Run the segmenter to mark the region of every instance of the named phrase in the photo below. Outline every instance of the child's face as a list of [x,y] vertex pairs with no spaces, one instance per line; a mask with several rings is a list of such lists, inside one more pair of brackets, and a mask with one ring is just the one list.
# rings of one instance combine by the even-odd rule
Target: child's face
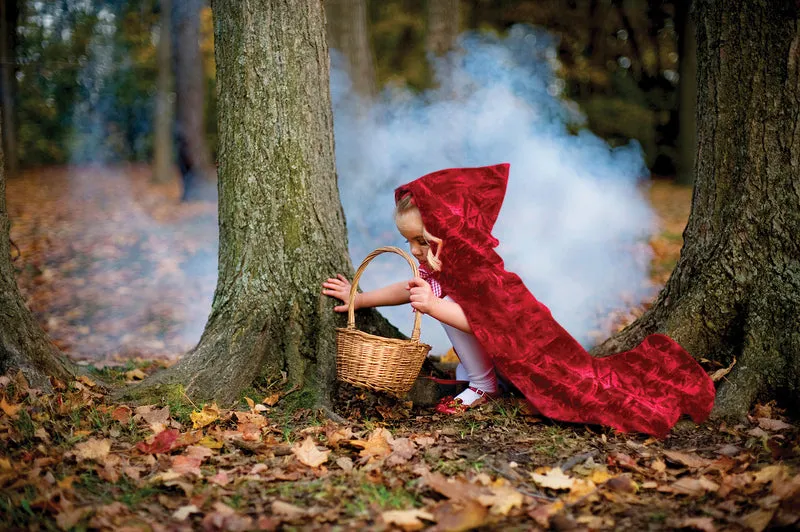
[[428,242],[423,236],[423,223],[418,209],[414,208],[397,215],[395,219],[398,230],[405,238],[409,244],[411,253],[419,262],[423,262],[427,256],[429,248]]

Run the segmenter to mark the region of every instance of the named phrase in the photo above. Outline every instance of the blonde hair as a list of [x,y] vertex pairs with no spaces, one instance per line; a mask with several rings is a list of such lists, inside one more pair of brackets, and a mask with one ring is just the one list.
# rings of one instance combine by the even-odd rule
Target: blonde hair
[[[427,256],[427,263],[436,271],[441,271],[442,265],[439,255],[441,251],[443,244],[441,239],[430,234],[426,229],[423,223],[422,236],[429,245]],[[418,211],[418,207],[413,202],[412,194],[406,194],[397,201],[395,209],[395,219],[414,210]],[[437,247],[437,253],[434,255],[430,247],[431,242],[435,243]]]

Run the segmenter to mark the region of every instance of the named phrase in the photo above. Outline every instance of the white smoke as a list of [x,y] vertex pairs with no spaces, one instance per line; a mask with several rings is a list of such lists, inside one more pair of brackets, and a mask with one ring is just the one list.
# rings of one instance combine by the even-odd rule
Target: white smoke
[[[444,168],[511,163],[508,191],[495,231],[507,269],[520,275],[534,295],[549,307],[558,321],[580,341],[587,345],[590,331],[598,328],[598,316],[611,309],[624,308],[648,295],[649,257],[643,243],[655,227],[653,214],[638,185],[647,172],[639,145],[633,142],[622,148],[610,148],[607,143],[584,128],[575,134],[583,121],[574,104],[559,96],[564,85],[554,72],[557,65],[554,39],[544,31],[517,25],[504,37],[470,34],[460,38],[460,51],[435,63],[439,88],[419,94],[399,89],[385,90],[376,102],[355,102],[339,57],[334,56],[331,79],[339,188],[347,219],[351,254],[355,266],[374,248],[386,245],[406,247],[393,222],[393,188],[427,173]],[[410,270],[399,257],[377,259],[366,271],[360,283],[367,290],[411,277]],[[450,346],[438,323],[428,318],[423,323],[422,338],[434,346],[433,353],[444,353]],[[410,333],[412,314],[406,305],[381,312],[405,333]]]

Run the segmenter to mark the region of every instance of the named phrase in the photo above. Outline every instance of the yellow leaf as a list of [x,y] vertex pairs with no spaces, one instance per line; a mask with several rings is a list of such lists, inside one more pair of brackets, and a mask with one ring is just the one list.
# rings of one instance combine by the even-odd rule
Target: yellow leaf
[[96,382],[91,379],[90,377],[83,375],[81,375],[76,379],[80,382],[90,387],[92,387],[96,386]]
[[6,458],[0,458],[0,470],[4,470],[8,471],[12,470],[12,466],[10,460]]
[[301,444],[295,444],[291,450],[293,452],[300,462],[311,467],[317,467],[326,462],[331,451],[330,450],[320,451],[318,450],[314,441],[309,435]]
[[262,402],[263,403],[269,406],[274,406],[280,399],[282,395],[280,392],[276,392],[264,398]]
[[196,429],[204,427],[219,419],[220,412],[215,402],[211,405],[204,405],[202,411],[195,411],[190,414],[190,417],[193,423],[193,429]]
[[246,401],[251,411],[253,411],[255,404],[255,403],[251,398],[247,397],[245,397],[245,401]]
[[223,442],[214,438],[214,437],[207,435],[202,438],[202,439],[198,441],[198,445],[206,447],[210,449],[219,449],[223,447]]
[[136,368],[125,373],[125,377],[127,381],[141,380],[145,378],[146,374],[140,369]]
[[16,418],[18,412],[22,407],[22,405],[16,404],[9,404],[6,400],[4,396],[0,401],[0,409],[2,409],[5,414],[12,418]]

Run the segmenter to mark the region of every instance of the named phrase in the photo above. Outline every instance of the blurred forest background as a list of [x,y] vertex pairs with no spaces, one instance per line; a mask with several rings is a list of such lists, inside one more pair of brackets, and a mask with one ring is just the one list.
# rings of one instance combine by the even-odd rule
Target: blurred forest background
[[[187,0],[170,5],[169,0],[24,0],[3,2],[1,57],[3,129],[8,176],[22,169],[52,165],[156,161],[154,179],[169,179],[162,160],[176,156],[184,176],[194,167],[206,173],[211,167],[216,147],[215,84],[211,7],[201,0]],[[614,146],[636,139],[643,148],[646,163],[655,176],[676,176],[679,182],[690,183],[694,140],[694,49],[688,2],[656,0],[385,0],[325,0],[330,45],[350,60],[354,91],[375,94],[386,87],[405,86],[421,91],[434,83],[428,54],[440,54],[454,47],[456,36],[465,31],[503,32],[514,24],[525,23],[545,28],[558,38],[556,64],[561,84],[553,89],[579,106],[589,128]],[[169,27],[173,39],[160,40],[164,27]],[[169,110],[175,105],[176,124],[171,121]]]

